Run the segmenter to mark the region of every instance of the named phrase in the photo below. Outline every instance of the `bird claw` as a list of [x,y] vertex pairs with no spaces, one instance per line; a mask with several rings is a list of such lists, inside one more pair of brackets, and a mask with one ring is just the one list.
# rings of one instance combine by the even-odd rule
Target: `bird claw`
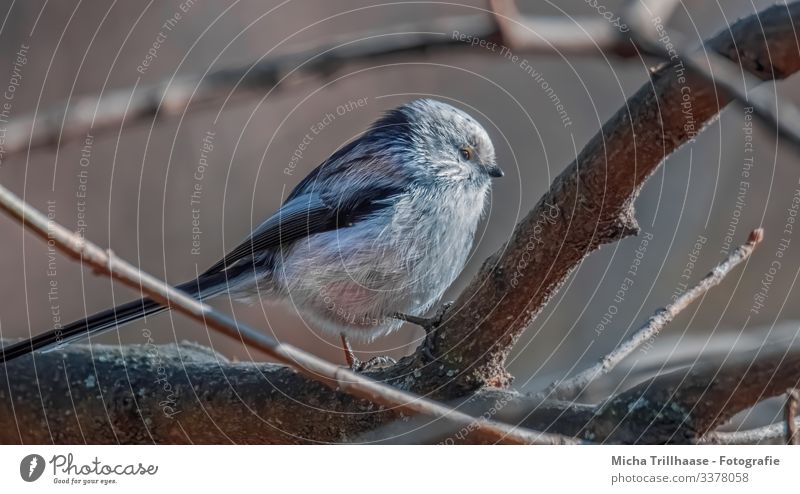
[[445,316],[454,303],[453,301],[449,301],[444,303],[438,308],[436,313],[433,318],[432,331],[438,328],[444,320]]
[[436,347],[435,338],[435,333],[438,328],[443,322],[448,311],[452,306],[454,302],[450,301],[442,304],[437,310],[433,317],[427,318],[396,313],[395,317],[419,326],[425,330],[426,335],[421,349],[424,357],[430,361],[435,361]]
[[432,362],[436,360],[436,357],[434,356],[435,344],[434,339],[428,335],[433,335],[433,333],[429,333],[426,337],[422,345],[421,351],[426,360]]
[[397,363],[395,359],[387,356],[377,356],[365,361],[356,360],[351,368],[355,372],[362,372],[374,370],[378,370],[389,367]]
[[447,312],[454,303],[450,301],[442,304],[437,310],[433,317],[428,318],[397,313],[393,316],[396,318],[414,324],[423,328],[427,334],[434,332],[442,323]]
[[396,364],[397,362],[393,358],[386,356],[380,356],[374,357],[367,361],[362,361],[356,357],[347,337],[343,334],[341,334],[341,341],[347,364],[351,371],[356,372],[362,372],[372,370],[376,370],[388,367]]

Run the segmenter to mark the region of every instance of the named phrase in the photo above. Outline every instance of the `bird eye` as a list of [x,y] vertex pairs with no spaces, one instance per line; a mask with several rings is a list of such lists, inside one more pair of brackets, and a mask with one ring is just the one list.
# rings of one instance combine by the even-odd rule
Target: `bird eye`
[[469,148],[463,147],[460,150],[460,154],[463,159],[468,161],[472,159],[472,152]]

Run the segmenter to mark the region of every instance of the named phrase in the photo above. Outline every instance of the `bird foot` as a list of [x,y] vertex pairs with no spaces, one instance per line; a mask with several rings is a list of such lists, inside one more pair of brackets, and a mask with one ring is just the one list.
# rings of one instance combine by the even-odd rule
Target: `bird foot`
[[443,322],[448,311],[452,306],[454,302],[450,301],[441,305],[437,310],[433,317],[427,318],[396,313],[395,318],[420,326],[425,330],[426,334],[422,347],[422,354],[430,361],[435,361],[436,348],[435,333],[438,328]]
[[453,302],[451,301],[442,304],[437,310],[433,317],[429,317],[429,318],[397,313],[393,316],[397,319],[412,323],[423,328],[427,334],[428,334],[434,331],[440,326],[444,319],[444,317],[453,304]]
[[396,364],[396,360],[387,356],[377,356],[365,361],[356,360],[355,365],[350,368],[355,372],[361,372],[384,369]]
[[343,333],[341,337],[342,346],[345,354],[347,365],[353,372],[361,372],[373,370],[377,370],[395,365],[396,361],[392,358],[387,356],[380,356],[374,357],[366,361],[362,361],[355,356],[349,341]]

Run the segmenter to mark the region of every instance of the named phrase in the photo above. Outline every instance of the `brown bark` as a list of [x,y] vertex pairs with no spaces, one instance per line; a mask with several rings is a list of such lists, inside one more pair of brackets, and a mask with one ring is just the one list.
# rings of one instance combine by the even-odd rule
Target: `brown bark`
[[[585,256],[600,246],[635,234],[638,230],[633,211],[633,203],[641,186],[666,157],[691,138],[682,104],[682,87],[690,88],[692,116],[697,130],[714,118],[731,99],[707,79],[687,71],[685,83],[680,83],[672,65],[663,65],[652,73],[651,81],[638,90],[586,145],[575,160],[556,178],[549,190],[534,208],[516,227],[510,240],[486,261],[474,280],[460,295],[437,337],[437,346],[448,367],[458,370],[458,374],[448,385],[454,394],[486,385],[504,385],[511,379],[504,369],[505,359],[522,333]],[[793,3],[788,6],[773,6],[757,15],[742,19],[707,43],[707,47],[736,62],[763,79],[786,77],[800,69],[800,48],[796,43],[795,26],[800,18],[800,3]]]
[[[269,444],[348,442],[426,443],[491,442],[474,437],[474,430],[421,416],[400,416],[372,403],[329,388],[280,365],[230,362],[205,347],[185,342],[180,345],[94,346],[91,353],[83,345],[37,356],[34,367],[30,358],[12,362],[0,376],[6,385],[0,386],[0,443],[208,443]],[[706,362],[652,378],[597,405],[551,400],[545,401],[509,390],[489,388],[446,402],[463,412],[532,429],[601,443],[679,443],[703,441],[703,436],[740,411],[798,384],[800,373],[800,342],[775,345],[724,360]]]

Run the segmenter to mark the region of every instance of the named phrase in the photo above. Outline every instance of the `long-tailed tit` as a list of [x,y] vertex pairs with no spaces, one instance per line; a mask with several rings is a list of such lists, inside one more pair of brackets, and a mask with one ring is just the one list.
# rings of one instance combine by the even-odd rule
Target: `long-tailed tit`
[[[398,315],[420,316],[437,302],[465,265],[493,178],[504,174],[496,164],[492,142],[483,127],[469,115],[447,104],[431,99],[420,99],[387,112],[362,135],[334,153],[297,185],[280,209],[256,228],[242,243],[197,278],[176,287],[202,301],[226,293],[241,301],[258,297],[291,303],[319,329],[366,342],[396,330],[402,323]],[[146,297],[96,314],[0,350],[0,362],[39,350],[107,330],[168,309]]]

